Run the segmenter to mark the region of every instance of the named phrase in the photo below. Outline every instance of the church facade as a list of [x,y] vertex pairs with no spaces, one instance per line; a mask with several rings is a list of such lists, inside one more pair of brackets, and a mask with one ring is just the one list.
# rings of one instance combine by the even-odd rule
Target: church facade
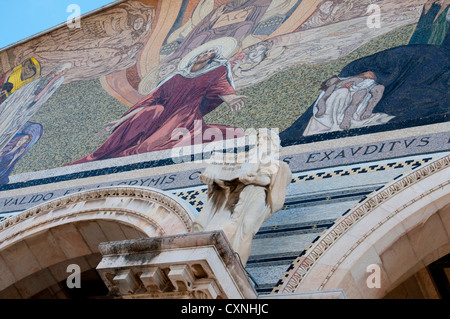
[[[449,6],[445,1],[409,0],[352,1],[330,0],[121,0],[1,50],[0,55],[0,153],[0,298],[244,298],[446,299],[450,297],[450,160],[449,91],[450,67]],[[210,208],[212,189],[203,176],[214,153],[236,153],[251,151],[247,136],[267,129],[279,136],[280,149],[268,152],[291,170],[290,182],[281,194],[268,189],[262,193],[269,208],[276,201],[283,200],[252,237],[250,254],[243,262],[222,231],[196,232],[195,220]],[[236,196],[247,203],[244,214],[257,204]]]

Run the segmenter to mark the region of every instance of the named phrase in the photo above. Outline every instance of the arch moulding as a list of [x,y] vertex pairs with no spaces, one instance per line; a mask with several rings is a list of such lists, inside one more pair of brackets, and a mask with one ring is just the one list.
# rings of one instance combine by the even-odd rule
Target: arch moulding
[[195,208],[172,194],[157,189],[138,187],[110,187],[86,191],[59,198],[44,204],[31,208],[0,223],[0,251],[16,242],[43,231],[66,224],[75,223],[83,221],[102,220],[112,221],[124,224],[133,228],[149,237],[171,235],[189,232],[195,215]]
[[190,205],[172,194],[156,189],[133,187],[112,187],[87,191],[60,198],[27,210],[0,223],[0,296],[8,298],[28,298],[50,287],[56,291],[59,282],[67,277],[66,269],[68,264],[76,263],[84,271],[95,268],[101,258],[98,247],[100,243],[121,240],[182,234],[190,231],[195,209]]
[[[288,293],[340,289],[344,289],[348,298],[381,298],[413,274],[450,252],[450,155],[447,155],[396,179],[368,196],[365,200],[354,207],[346,214],[339,218],[332,227],[322,234],[318,241],[311,245],[304,255],[297,258],[292,267],[284,276],[280,285],[274,289],[273,293]],[[372,272],[373,265],[379,265],[381,288],[370,288],[367,281]]]

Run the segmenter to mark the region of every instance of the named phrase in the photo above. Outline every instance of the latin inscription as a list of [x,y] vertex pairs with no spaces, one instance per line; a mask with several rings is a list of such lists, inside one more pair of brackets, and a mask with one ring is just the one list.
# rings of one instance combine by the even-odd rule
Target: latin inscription
[[[381,160],[412,155],[446,151],[450,151],[450,139],[448,134],[441,134],[400,139],[332,149],[312,152],[306,152],[284,156],[280,159],[288,164],[294,173],[342,165]],[[94,184],[64,189],[59,189],[46,192],[4,198],[0,198],[0,212],[13,212],[30,208],[62,196],[66,196],[91,189],[118,186],[127,186],[150,187],[166,190],[197,186],[201,184],[199,178],[204,169],[197,169],[169,174],[143,177],[135,179],[123,180],[108,183]],[[307,150],[308,145],[304,145]]]
[[379,153],[385,154],[391,152],[395,152],[401,150],[407,150],[410,148],[422,148],[427,146],[430,142],[430,137],[421,137],[423,138],[418,138],[399,140],[363,146],[354,146],[344,149],[332,150],[320,152],[309,153],[306,162],[308,164],[318,162],[330,161],[355,157],[362,157]]

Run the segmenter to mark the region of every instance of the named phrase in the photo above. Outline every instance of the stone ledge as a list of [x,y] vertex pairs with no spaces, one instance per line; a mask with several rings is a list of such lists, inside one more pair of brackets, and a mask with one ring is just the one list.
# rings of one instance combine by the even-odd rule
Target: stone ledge
[[119,298],[162,298],[167,299],[174,298],[179,299],[183,298],[232,299],[256,299],[257,294],[244,269],[221,230],[213,232],[193,233],[178,235],[103,243],[99,244],[99,250],[103,257],[96,269],[110,291],[110,295]]

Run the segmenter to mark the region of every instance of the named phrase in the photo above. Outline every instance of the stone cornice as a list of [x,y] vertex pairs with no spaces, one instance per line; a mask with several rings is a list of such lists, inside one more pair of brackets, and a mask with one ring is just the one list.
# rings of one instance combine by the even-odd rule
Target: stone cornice
[[117,298],[136,299],[161,299],[181,298],[198,299],[230,298],[234,299],[249,298],[253,299],[257,297],[256,291],[246,273],[244,267],[233,250],[223,231],[215,231],[211,232],[197,232],[158,237],[135,239],[101,243],[98,248],[103,257],[96,269],[110,291],[110,296]]

